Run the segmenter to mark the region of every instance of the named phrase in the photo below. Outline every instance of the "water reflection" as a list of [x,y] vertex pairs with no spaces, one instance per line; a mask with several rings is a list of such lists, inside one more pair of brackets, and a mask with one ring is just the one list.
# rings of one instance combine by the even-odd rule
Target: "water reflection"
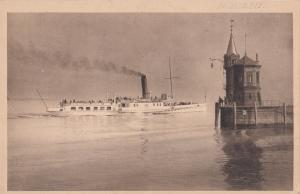
[[149,140],[148,139],[145,133],[146,133],[147,129],[145,128],[141,128],[141,133],[139,137],[140,137],[141,143],[141,148],[140,152],[141,156],[141,159],[143,159],[143,155],[146,154],[147,150],[147,145]]
[[255,138],[252,138],[253,132],[249,130],[245,130],[241,131],[224,131],[220,132],[224,144],[222,149],[227,157],[227,160],[224,164],[222,168],[224,175],[226,176],[225,181],[229,186],[228,190],[257,190],[261,189],[261,184],[263,180],[262,173],[261,174],[262,166],[261,160],[263,150],[255,144]]

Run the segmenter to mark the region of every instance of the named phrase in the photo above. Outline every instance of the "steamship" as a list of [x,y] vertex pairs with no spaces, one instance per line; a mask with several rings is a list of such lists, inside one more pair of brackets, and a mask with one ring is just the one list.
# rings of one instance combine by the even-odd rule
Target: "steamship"
[[[169,63],[170,75],[168,79],[170,80],[171,96],[162,93],[160,98],[156,97],[153,98],[148,90],[147,81],[146,75],[141,73],[140,75],[142,90],[142,98],[135,98],[117,97],[113,99],[110,99],[105,102],[98,101],[98,102],[91,101],[87,102],[77,101],[73,100],[68,102],[66,99],[61,101],[59,107],[49,108],[47,107],[46,103],[44,103],[46,107],[48,113],[55,115],[61,116],[78,115],[102,115],[106,116],[113,115],[120,113],[163,113],[168,114],[168,113],[191,112],[201,112],[206,111],[206,103],[181,102],[177,102],[173,100],[173,96],[172,79],[170,62]],[[43,102],[41,95],[39,94]]]
[[[155,97],[155,98],[151,97],[150,92],[148,91],[146,75],[142,74],[141,76],[142,94],[142,98],[140,99],[127,100],[123,100],[118,103],[119,112],[124,113],[165,113],[188,112],[201,112],[206,111],[206,104],[204,103],[182,102],[177,102],[173,100],[173,97],[172,92],[173,94],[172,84],[171,85],[171,96],[167,96],[167,94],[161,94],[160,98]],[[171,74],[170,77],[170,83],[172,83],[172,78]]]

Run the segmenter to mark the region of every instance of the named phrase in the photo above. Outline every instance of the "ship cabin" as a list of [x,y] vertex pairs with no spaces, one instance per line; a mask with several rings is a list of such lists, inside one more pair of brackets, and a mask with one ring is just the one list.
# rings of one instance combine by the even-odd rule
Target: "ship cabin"
[[87,111],[85,112],[92,111],[114,111],[115,109],[113,105],[114,104],[106,103],[73,103],[66,105],[62,107],[60,111],[69,111],[80,112]]

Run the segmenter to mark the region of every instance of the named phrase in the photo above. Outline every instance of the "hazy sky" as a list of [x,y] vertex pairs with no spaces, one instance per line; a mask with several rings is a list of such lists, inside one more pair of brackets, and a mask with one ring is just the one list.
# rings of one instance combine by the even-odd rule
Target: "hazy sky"
[[201,101],[206,93],[209,100],[214,101],[220,96],[224,95],[222,72],[220,68],[221,63],[216,63],[217,68],[211,69],[208,57],[222,58],[226,51],[230,32],[230,19],[234,19],[234,36],[238,52],[242,57],[244,53],[244,34],[247,33],[247,55],[254,59],[257,52],[262,66],[261,73],[262,96],[263,100],[270,99],[286,101],[292,99],[292,61],[293,55],[292,14],[182,14],[178,13],[170,14],[115,14],[111,13],[69,14],[63,14],[51,13],[45,14],[9,13],[8,18],[8,94],[10,98],[19,98],[38,97],[34,90],[38,88],[45,98],[58,98],[95,99],[104,98],[107,92],[111,94],[134,96],[141,95],[140,82],[138,76],[115,73],[125,68],[145,73],[148,78],[148,87],[154,95],[159,95],[164,92],[169,94],[169,81],[163,78],[168,77],[168,59],[170,55],[174,75],[181,78],[174,80],[175,97],[179,99]]

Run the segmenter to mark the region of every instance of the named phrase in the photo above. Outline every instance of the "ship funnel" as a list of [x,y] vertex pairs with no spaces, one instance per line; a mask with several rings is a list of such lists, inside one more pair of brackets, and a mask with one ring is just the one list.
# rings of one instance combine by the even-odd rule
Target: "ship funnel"
[[147,84],[147,80],[146,75],[142,74],[141,77],[142,92],[142,98],[145,99],[149,98],[149,94]]

